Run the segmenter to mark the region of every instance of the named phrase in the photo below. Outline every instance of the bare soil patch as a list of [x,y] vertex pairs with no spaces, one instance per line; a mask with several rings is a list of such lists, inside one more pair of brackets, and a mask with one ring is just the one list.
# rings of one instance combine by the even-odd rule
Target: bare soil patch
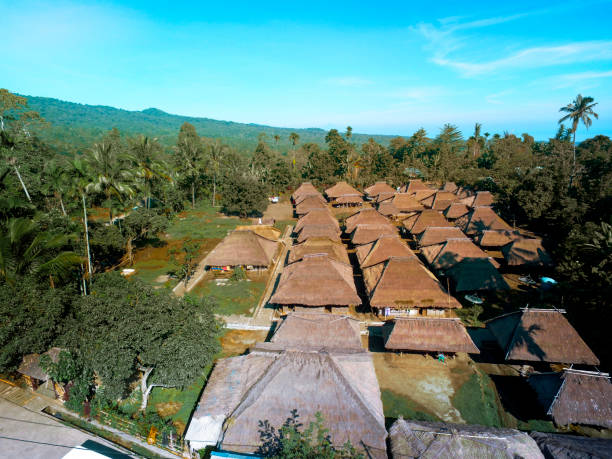
[[293,218],[293,207],[289,201],[282,201],[278,203],[270,203],[263,215],[264,215],[264,218],[274,218],[275,221],[282,220],[289,220]]
[[227,357],[241,355],[243,354],[256,343],[265,341],[268,333],[267,331],[253,330],[228,330],[221,339],[221,344],[223,349],[222,353],[222,357]]

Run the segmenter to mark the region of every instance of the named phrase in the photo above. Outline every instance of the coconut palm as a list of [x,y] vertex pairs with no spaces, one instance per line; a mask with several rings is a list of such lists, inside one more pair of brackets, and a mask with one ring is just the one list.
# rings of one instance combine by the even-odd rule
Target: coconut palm
[[[85,233],[88,265],[87,268],[90,280],[92,276],[93,270],[91,260],[91,251],[89,242],[88,221],[86,202],[86,198],[87,188],[91,181],[91,176],[86,164],[81,158],[76,158],[68,161],[72,177],[71,182],[73,187],[68,191],[76,197],[81,200],[83,209],[83,221]],[[83,280],[83,284],[85,285],[85,280]]]
[[65,166],[57,161],[51,161],[45,165],[44,174],[44,179],[47,190],[49,193],[53,193],[56,198],[59,202],[63,215],[67,216],[64,203],[63,198],[68,186],[67,179],[68,181],[68,172]]
[[560,124],[567,120],[571,120],[572,124],[571,133],[572,131],[573,155],[573,160],[572,175],[570,179],[570,186],[575,175],[576,163],[576,146],[575,144],[576,132],[580,122],[584,124],[587,129],[591,126],[592,122],[591,116],[598,120],[598,114],[593,111],[593,107],[597,105],[592,97],[584,97],[580,94],[578,94],[575,100],[565,106],[560,108],[558,112],[567,113],[559,121]]
[[159,154],[161,147],[156,139],[150,139],[147,136],[142,135],[130,141],[130,152],[129,159],[137,169],[136,174],[142,181],[142,187],[145,194],[145,207],[150,208],[151,190],[151,181],[157,177],[172,180],[166,172],[167,166],[159,159]]
[[221,162],[224,156],[227,152],[229,148],[227,145],[221,143],[218,138],[213,141],[207,143],[207,154],[209,159],[211,163],[211,167],[213,172],[213,185],[212,202],[212,206],[215,207],[216,203],[216,190],[217,178],[219,171]]

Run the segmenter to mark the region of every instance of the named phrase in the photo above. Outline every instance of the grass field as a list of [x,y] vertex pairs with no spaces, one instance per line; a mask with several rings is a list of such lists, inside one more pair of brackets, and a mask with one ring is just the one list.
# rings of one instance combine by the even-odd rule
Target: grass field
[[228,217],[218,214],[219,209],[211,206],[207,203],[201,203],[194,209],[189,209],[178,214],[173,220],[167,231],[169,239],[176,240],[188,238],[195,239],[223,238],[238,225],[251,225],[250,220],[236,217]]
[[196,297],[209,296],[216,297],[218,304],[218,308],[215,313],[226,316],[231,315],[244,315],[252,313],[265,289],[266,283],[266,279],[248,281],[244,280],[240,281],[230,280],[224,285],[217,285],[214,280],[200,282],[189,294]]

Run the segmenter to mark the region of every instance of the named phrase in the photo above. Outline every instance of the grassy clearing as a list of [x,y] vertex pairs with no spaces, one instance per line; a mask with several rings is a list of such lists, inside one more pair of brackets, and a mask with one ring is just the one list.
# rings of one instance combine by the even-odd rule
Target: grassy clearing
[[440,421],[439,419],[423,411],[415,402],[392,391],[384,388],[381,393],[385,418],[397,419],[400,415],[407,419],[423,421]]
[[218,208],[214,208],[206,203],[201,203],[194,209],[190,209],[177,215],[170,226],[167,231],[169,238],[175,240],[188,238],[195,239],[221,238],[225,237],[227,233],[239,225],[246,225],[250,224],[250,220],[242,220],[236,217],[226,217],[218,214]]
[[[151,259],[147,260],[140,260],[135,262],[132,268],[136,269],[136,273],[135,275],[147,283],[153,285],[161,285],[155,281],[159,276],[166,275],[170,267],[169,260],[164,260]],[[176,280],[170,279],[167,283],[169,287],[173,287],[176,283]]]
[[235,281],[231,280],[225,285],[217,285],[214,280],[202,282],[191,291],[189,295],[198,297],[207,296],[211,296],[216,298],[218,303],[217,314],[226,315],[236,315],[252,313],[263,293],[266,285],[266,279],[259,281]]
[[295,225],[296,221],[295,219],[291,219],[289,220],[283,220],[277,221],[274,223],[274,227],[280,230],[282,235],[284,232],[286,227],[290,225]]
[[475,369],[475,373],[457,390],[452,400],[453,404],[459,411],[463,419],[470,424],[476,424],[495,427],[502,427],[503,425],[500,413],[500,407],[494,384],[487,375]]

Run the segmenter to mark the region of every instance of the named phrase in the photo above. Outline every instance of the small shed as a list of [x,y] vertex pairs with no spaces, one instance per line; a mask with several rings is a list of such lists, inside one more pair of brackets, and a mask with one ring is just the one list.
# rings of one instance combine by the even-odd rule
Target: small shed
[[54,396],[60,398],[64,398],[66,393],[65,389],[59,384],[55,383],[40,365],[40,360],[43,355],[48,355],[53,363],[57,363],[60,357],[60,353],[66,349],[54,347],[41,354],[29,354],[24,356],[20,365],[17,370],[23,377],[26,383],[31,390],[35,391],[43,385],[47,385],[48,389],[53,391]]

